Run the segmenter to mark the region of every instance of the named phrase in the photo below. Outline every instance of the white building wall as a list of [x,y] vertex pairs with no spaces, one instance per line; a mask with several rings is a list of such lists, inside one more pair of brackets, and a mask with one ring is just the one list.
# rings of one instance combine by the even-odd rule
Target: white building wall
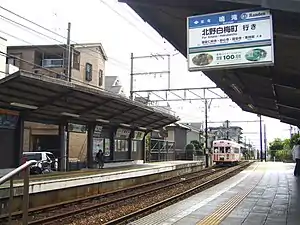
[[7,54],[7,40],[1,37],[0,38],[0,53],[1,51],[0,58],[0,79],[4,78],[6,74],[6,55],[2,55],[4,54],[2,53]]
[[174,130],[173,129],[169,129],[168,132],[168,137],[166,139],[167,141],[171,141],[174,142],[175,140]]
[[187,143],[188,145],[191,141],[196,140],[200,142],[199,132],[193,131],[187,131]]

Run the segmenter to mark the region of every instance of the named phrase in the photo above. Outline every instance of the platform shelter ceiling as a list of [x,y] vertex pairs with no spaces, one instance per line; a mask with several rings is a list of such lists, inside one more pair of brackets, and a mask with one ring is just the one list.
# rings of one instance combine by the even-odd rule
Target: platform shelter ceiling
[[[204,73],[235,102],[245,111],[263,115],[278,119],[285,123],[300,126],[300,22],[300,2],[289,0],[275,0],[271,1],[265,0],[165,0],[118,0],[126,3],[165,38],[179,51],[186,56],[187,38],[186,18],[195,15],[242,9],[262,7],[270,9],[273,15],[274,31],[275,61],[275,66],[271,67],[252,68],[228,70],[210,71]],[[239,87],[242,93],[238,93],[232,87],[232,83]]]
[[[177,117],[167,114],[137,102],[131,101],[125,97],[108,92],[102,89],[85,86],[54,78],[20,71],[8,76],[0,81],[0,108],[12,109],[20,111],[26,120],[43,123],[58,124],[65,121],[80,124],[108,124],[120,127],[129,125],[137,130],[141,128],[150,130],[157,129],[174,122],[178,121]],[[21,103],[27,106],[34,106],[30,108],[19,107]]]

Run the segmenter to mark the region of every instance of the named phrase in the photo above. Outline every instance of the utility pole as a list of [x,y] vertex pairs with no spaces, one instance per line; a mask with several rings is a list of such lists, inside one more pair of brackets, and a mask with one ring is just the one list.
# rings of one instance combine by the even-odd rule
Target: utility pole
[[262,133],[262,120],[261,115],[258,115],[260,122],[260,153],[261,163],[263,160],[263,141],[262,138],[263,140]]
[[229,122],[230,121],[226,120],[226,139],[229,140]]
[[207,150],[208,152],[208,103],[206,98],[205,100],[205,155],[206,167],[208,167],[209,166],[208,161],[209,159],[208,154]]
[[133,100],[133,91],[134,79],[134,75],[133,62],[134,56],[133,58],[133,53],[131,53],[131,66],[130,81],[130,99]]
[[210,166],[209,165],[208,160],[209,160],[208,153],[208,100],[206,98],[206,92],[204,88],[203,92],[205,107],[205,155],[206,167]]
[[[69,21],[68,25],[67,42],[67,47],[66,56],[67,58],[65,67],[67,76],[67,79],[70,83],[72,80],[72,59],[71,40],[71,24]],[[68,160],[69,156],[69,141],[70,137],[68,128],[70,123],[66,122],[65,127],[65,146],[64,151],[63,151],[61,156],[63,160],[62,161],[62,167],[63,171],[68,171],[69,169],[69,164]]]
[[265,157],[265,161],[267,161],[267,144],[266,129],[266,124],[264,124],[264,143]]
[[71,45],[70,41],[71,43],[71,37],[70,39],[71,33],[71,24],[69,21],[68,26],[67,43],[67,55],[66,53],[67,59],[66,70],[68,78],[68,81],[71,82],[72,80],[72,54]]

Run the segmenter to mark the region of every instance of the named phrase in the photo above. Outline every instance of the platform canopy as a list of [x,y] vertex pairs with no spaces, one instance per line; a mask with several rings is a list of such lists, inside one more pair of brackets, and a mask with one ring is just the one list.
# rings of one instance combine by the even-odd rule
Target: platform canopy
[[179,120],[178,118],[154,109],[137,102],[132,101],[122,96],[111,93],[101,89],[72,83],[62,80],[40,75],[33,74],[21,71],[8,76],[0,81],[0,108],[19,110],[26,120],[43,123],[58,124],[65,121],[80,124],[109,124],[121,127],[131,127],[137,129],[150,129],[148,130],[158,129]]
[[244,110],[250,112],[267,116],[278,119],[286,123],[299,126],[300,122],[300,32],[300,2],[289,0],[280,1],[280,0],[269,1],[263,0],[166,0],[118,0],[121,2],[125,2],[133,9],[147,22],[180,51],[183,55],[187,56],[187,35],[186,18],[190,16],[234,10],[262,7],[270,9],[273,16],[274,32],[275,60],[275,66],[271,67],[236,69],[225,69],[217,71],[208,71],[204,73],[214,82],[235,102]]

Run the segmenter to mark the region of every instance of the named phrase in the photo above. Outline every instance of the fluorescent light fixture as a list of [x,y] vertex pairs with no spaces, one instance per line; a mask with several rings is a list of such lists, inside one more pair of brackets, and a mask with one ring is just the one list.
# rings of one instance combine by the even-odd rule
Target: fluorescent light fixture
[[160,130],[153,130],[153,132],[161,133],[160,132]]
[[248,107],[252,109],[253,110],[254,110],[254,106],[252,104],[248,104]]
[[146,131],[148,129],[144,127],[138,127],[139,130],[143,130]]
[[108,120],[100,119],[96,119],[97,122],[104,123],[110,123],[110,121]]
[[122,123],[120,123],[120,126],[127,127],[131,127],[131,125]]
[[242,94],[242,90],[235,84],[232,84],[231,86],[237,93]]
[[66,112],[62,112],[61,115],[68,116],[68,117],[72,117],[77,118],[81,116],[77,114],[74,114]]
[[24,104],[15,102],[11,102],[13,103],[10,103],[10,105],[22,108],[33,109],[34,110],[39,108],[36,106]]

